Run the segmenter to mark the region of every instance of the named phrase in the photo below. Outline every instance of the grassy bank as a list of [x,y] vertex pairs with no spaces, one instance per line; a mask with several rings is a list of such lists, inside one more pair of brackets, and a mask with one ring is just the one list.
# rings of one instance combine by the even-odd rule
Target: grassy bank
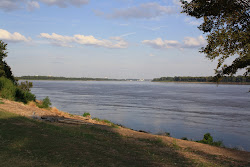
[[[249,153],[240,151],[210,146],[206,144],[176,139],[169,137],[137,132],[132,130],[113,125],[103,120],[93,120],[92,124],[78,125],[73,125],[61,123],[49,123],[35,120],[8,112],[0,108],[0,166],[8,167],[19,166],[98,166],[161,166],[250,166]],[[36,107],[30,110],[28,106],[8,101],[4,101],[0,106],[9,106],[14,113],[17,109],[12,106],[18,106],[27,112],[37,110],[37,114],[40,109]],[[106,124],[94,124],[95,121],[101,121]],[[44,109],[42,112],[46,112]]]
[[119,135],[117,133],[101,129],[97,127],[88,125],[74,126],[60,126],[33,120],[10,113],[0,110],[0,166],[66,166],[170,166],[174,165],[181,166],[189,166],[191,165],[190,161],[177,153],[174,148],[165,146],[161,141],[141,140],[137,140]]

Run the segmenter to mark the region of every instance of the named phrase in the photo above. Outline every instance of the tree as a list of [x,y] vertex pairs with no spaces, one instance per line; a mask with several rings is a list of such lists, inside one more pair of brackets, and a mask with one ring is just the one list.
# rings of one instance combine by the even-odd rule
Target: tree
[[[186,13],[187,15],[192,16],[198,19],[203,18],[203,22],[198,28],[202,31],[207,34],[207,45],[204,47],[202,47],[200,52],[205,54],[208,59],[213,60],[218,58],[218,64],[216,70],[217,78],[226,75],[232,75],[236,73],[239,69],[245,69],[245,76],[250,76],[250,52],[249,54],[250,46],[250,20],[249,13],[250,9],[249,0],[193,0],[189,2],[181,0],[183,9],[182,13]],[[237,56],[234,60],[231,65],[226,65],[225,60],[231,56]]]
[[7,53],[9,53],[5,50],[7,50],[7,44],[5,44],[1,39],[0,41],[0,77],[4,76],[5,77],[9,79],[15,84],[16,84],[16,81],[12,73],[10,66],[9,67],[6,61],[4,61],[4,57],[5,58],[7,57]]

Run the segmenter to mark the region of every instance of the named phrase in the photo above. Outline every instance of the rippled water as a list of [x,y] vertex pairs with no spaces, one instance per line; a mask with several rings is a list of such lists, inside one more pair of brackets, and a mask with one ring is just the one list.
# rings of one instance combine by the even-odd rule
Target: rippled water
[[249,85],[220,85],[218,86],[211,84],[167,83],[137,82],[105,82],[57,81],[33,81],[34,87],[31,91],[36,94],[38,99],[42,99],[47,96],[49,96],[54,106],[69,113],[81,115],[85,112],[89,112],[93,117],[97,117],[103,119],[107,119],[115,123],[121,124],[129,128],[147,131],[155,134],[159,133],[168,132],[174,137],[178,138],[185,137],[195,140],[202,139],[205,133],[210,132],[215,140],[222,140],[225,145],[231,147],[241,147],[250,152],[250,100]]

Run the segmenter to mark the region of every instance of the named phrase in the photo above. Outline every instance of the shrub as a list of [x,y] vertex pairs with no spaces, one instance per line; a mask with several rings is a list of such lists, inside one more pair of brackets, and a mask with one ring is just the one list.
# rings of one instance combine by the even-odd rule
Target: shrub
[[19,88],[22,90],[27,91],[31,91],[29,90],[33,87],[33,83],[32,82],[24,81],[25,82],[18,83],[17,87],[18,85],[18,89]]
[[83,117],[90,117],[91,116],[90,113],[86,112],[84,112]]
[[4,99],[15,100],[15,97],[16,87],[11,80],[8,79],[4,77],[1,77],[0,80],[0,85],[1,97],[6,98]]
[[202,140],[198,141],[197,142],[211,145],[221,147],[219,146],[223,146],[223,142],[221,141],[213,141],[213,137],[209,134],[211,133],[206,133],[203,138]]
[[180,138],[183,140],[189,140],[187,139],[189,138],[185,137]]
[[25,104],[29,102],[30,101],[35,101],[36,99],[35,95],[28,91],[25,91],[19,88],[16,88],[15,99],[15,101],[19,101],[25,103]]
[[44,98],[42,102],[43,108],[49,108],[51,106],[51,102],[48,96],[45,98]]
[[41,103],[37,103],[37,106],[40,108],[48,108],[46,109],[50,108],[51,104],[51,102],[48,96],[47,97],[43,99]]
[[23,90],[15,85],[14,84],[12,81],[4,77],[1,77],[0,80],[0,87],[1,97],[5,98],[6,99],[18,101],[25,103],[25,104],[29,102],[30,101],[35,101],[36,98],[34,94],[27,90]]

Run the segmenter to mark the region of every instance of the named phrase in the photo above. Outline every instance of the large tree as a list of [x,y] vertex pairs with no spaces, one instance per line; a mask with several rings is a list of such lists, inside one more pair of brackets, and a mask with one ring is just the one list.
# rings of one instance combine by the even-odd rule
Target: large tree
[[[250,52],[249,54],[250,46],[250,19],[249,15],[250,7],[249,9],[250,4],[249,0],[192,0],[189,2],[182,0],[183,12],[198,19],[203,19],[203,22],[198,28],[206,34],[207,34],[207,45],[201,48],[201,52],[205,54],[207,58],[213,60],[218,58],[218,63],[216,71],[217,76],[229,75],[233,75],[240,69],[245,69],[245,75],[248,76],[250,75]],[[231,56],[235,56],[235,58],[230,65],[225,65],[225,60]]]
[[16,81],[12,73],[10,66],[8,66],[7,62],[3,59],[7,57],[7,53],[9,53],[5,50],[7,50],[7,44],[5,44],[1,39],[0,41],[0,77],[4,76],[5,77],[9,79],[15,83],[16,85]]

